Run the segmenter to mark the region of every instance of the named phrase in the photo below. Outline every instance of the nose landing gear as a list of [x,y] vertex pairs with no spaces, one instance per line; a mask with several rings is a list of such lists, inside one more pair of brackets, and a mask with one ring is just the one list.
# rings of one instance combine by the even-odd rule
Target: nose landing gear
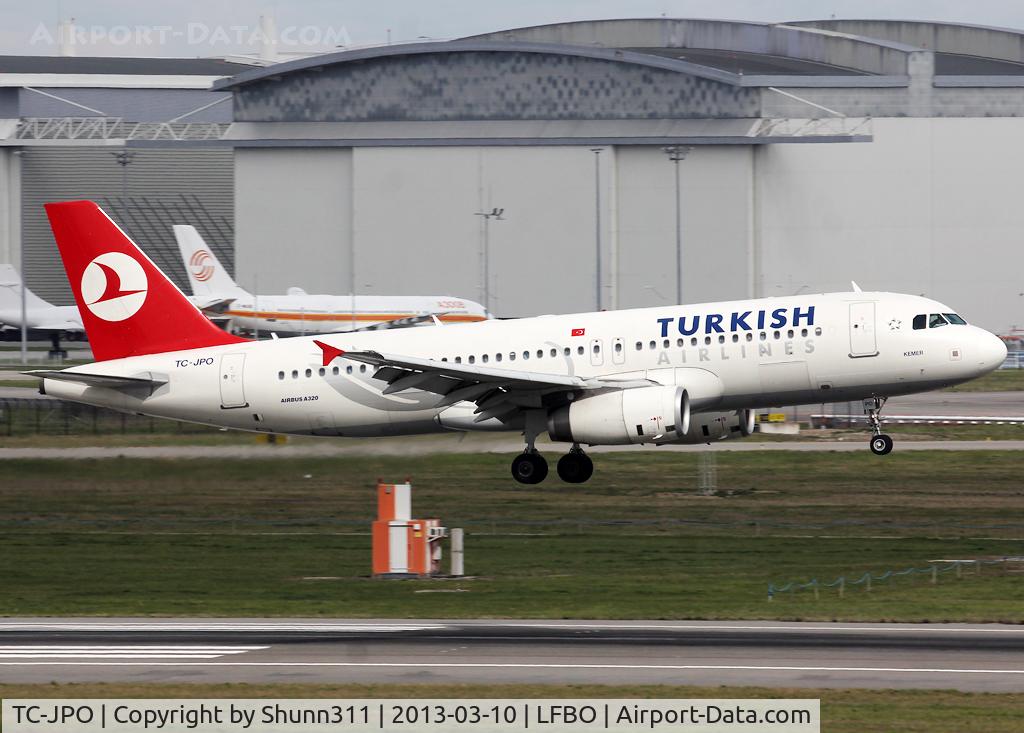
[[882,422],[880,414],[887,398],[883,397],[875,397],[863,401],[864,411],[868,418],[872,433],[869,443],[871,451],[876,455],[886,455],[893,450],[893,441],[890,436],[882,433]]

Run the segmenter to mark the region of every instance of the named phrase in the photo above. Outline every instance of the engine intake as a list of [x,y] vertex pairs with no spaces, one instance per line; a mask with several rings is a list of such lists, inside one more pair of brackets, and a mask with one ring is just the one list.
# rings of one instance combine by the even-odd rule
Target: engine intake
[[686,389],[678,386],[651,386],[613,391],[586,397],[553,411],[548,417],[548,432],[553,441],[593,444],[628,444],[676,442],[690,431],[690,399]]

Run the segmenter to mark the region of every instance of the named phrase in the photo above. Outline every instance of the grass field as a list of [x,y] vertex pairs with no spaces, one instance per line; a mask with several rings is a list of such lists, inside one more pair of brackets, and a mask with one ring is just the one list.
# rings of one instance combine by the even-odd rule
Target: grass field
[[948,388],[946,391],[963,392],[1008,391],[1017,391],[1024,390],[1024,369],[999,369],[982,377],[963,384]]
[[625,686],[575,685],[305,685],[297,684],[263,685],[229,684],[215,685],[167,684],[55,684],[48,685],[20,685],[0,684],[0,698],[141,698],[154,697],[177,698],[368,698],[383,697],[406,698],[637,698],[788,698],[821,699],[822,733],[964,733],[976,731],[987,733],[1020,733],[1024,695],[968,693],[950,691],[797,689],[736,687]]
[[[539,487],[519,487],[506,476],[507,455],[441,455],[418,458],[283,459],[266,461],[180,460],[3,461],[0,465],[0,579],[0,614],[133,614],[639,618],[751,618],[1024,622],[1024,585],[1019,563],[985,567],[980,575],[946,573],[934,587],[922,576],[876,584],[870,593],[849,588],[841,600],[834,591],[780,595],[768,603],[767,584],[924,566],[931,560],[989,558],[1024,554],[1020,454],[1008,452],[896,453],[883,461],[866,453],[756,453],[719,455],[717,497],[696,495],[697,455],[618,454],[601,456],[594,481],[582,488],[551,481]],[[369,523],[375,511],[373,486],[378,475],[394,481],[409,475],[415,483],[415,516],[440,516],[446,525],[467,528],[467,579],[390,583],[369,581]]]

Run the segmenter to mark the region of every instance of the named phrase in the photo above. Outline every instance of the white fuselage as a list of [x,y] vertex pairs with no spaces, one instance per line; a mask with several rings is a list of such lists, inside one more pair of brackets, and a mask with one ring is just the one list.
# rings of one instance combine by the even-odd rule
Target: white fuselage
[[232,330],[248,332],[271,332],[289,335],[307,335],[331,333],[369,328],[408,318],[437,314],[443,323],[467,323],[485,320],[489,317],[483,307],[471,301],[447,296],[412,296],[314,295],[310,294],[254,296],[248,294],[234,298],[222,315],[231,318]]
[[[347,351],[366,351],[522,371],[588,377],[646,378],[662,384],[701,385],[716,377],[722,390],[703,396],[696,387],[692,396],[696,412],[839,401],[922,392],[971,379],[996,368],[1006,354],[1001,341],[982,329],[967,325],[914,329],[915,315],[951,312],[949,308],[928,299],[898,294],[857,292],[627,310],[336,335],[322,339]],[[239,429],[280,433],[361,436],[412,434],[443,431],[472,413],[473,404],[441,407],[442,396],[414,389],[384,396],[385,383],[374,378],[374,367],[339,357],[323,368],[322,351],[311,338],[292,338],[126,358],[77,368],[117,376],[158,375],[168,381],[149,395],[46,379],[45,391],[52,396],[134,412]]]

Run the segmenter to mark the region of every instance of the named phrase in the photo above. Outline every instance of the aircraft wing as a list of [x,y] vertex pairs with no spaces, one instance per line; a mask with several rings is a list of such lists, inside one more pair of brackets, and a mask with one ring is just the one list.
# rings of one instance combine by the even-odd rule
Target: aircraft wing
[[150,373],[146,376],[136,376],[130,377],[61,370],[32,370],[23,373],[28,375],[46,379],[74,382],[91,386],[111,388],[147,388],[154,389],[168,383],[167,377]]
[[84,331],[84,327],[81,322],[67,321],[59,321],[57,322],[44,322],[34,323],[29,326],[29,330],[58,331],[62,332],[69,331],[79,332]]
[[477,403],[475,423],[491,418],[506,419],[523,409],[541,408],[553,401],[571,399],[569,395],[592,390],[625,389],[648,386],[655,383],[645,379],[620,380],[592,378],[546,373],[532,373],[480,365],[459,364],[412,357],[383,354],[372,351],[349,352],[316,341],[323,351],[325,365],[338,356],[378,367],[373,377],[387,382],[383,394],[391,394],[412,388],[435,393],[445,397],[439,406],[448,406],[464,400]]

